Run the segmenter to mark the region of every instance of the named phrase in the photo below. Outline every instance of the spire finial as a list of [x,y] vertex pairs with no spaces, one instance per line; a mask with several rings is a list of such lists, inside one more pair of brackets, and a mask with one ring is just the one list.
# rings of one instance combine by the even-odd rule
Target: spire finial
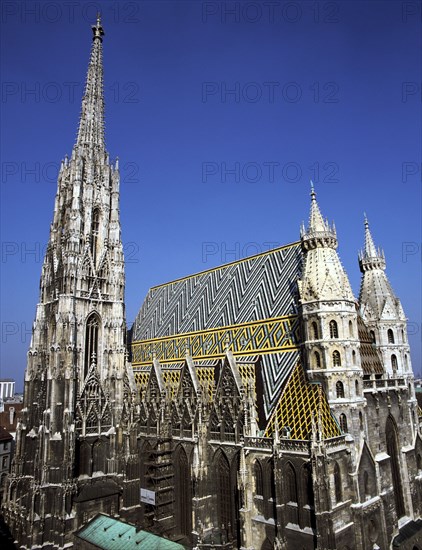
[[93,34],[93,39],[94,41],[97,37],[101,42],[102,40],[102,36],[104,36],[104,32],[103,28],[101,24],[101,14],[99,11],[97,14],[96,26],[92,26]]
[[364,222],[365,228],[369,228],[369,224],[366,212],[364,212]]
[[97,150],[104,151],[104,112],[103,79],[102,44],[102,37],[104,33],[101,23],[101,15],[97,14],[96,26],[92,25],[93,39],[84,95],[82,101],[82,107],[77,140],[77,146],[88,147],[90,151]]
[[316,201],[316,193],[314,187],[313,181],[311,180],[310,179],[311,191],[310,195],[312,200],[312,201]]

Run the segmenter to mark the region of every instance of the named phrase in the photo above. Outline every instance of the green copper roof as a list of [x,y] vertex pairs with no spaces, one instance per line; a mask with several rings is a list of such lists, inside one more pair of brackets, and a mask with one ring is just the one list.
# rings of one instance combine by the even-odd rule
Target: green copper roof
[[185,550],[185,547],[179,544],[147,532],[141,530],[137,532],[135,526],[123,522],[105,515],[99,514],[90,521],[74,535],[102,549],[109,550],[130,550],[134,549],[151,550]]

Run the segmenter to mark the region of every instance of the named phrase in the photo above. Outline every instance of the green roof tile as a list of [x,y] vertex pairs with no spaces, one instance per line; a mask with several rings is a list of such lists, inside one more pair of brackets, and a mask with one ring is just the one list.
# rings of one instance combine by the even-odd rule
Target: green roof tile
[[185,550],[184,546],[169,540],[141,530],[137,532],[135,526],[123,522],[105,515],[99,514],[91,520],[74,535],[102,549],[109,550],[130,550],[134,549],[151,550]]

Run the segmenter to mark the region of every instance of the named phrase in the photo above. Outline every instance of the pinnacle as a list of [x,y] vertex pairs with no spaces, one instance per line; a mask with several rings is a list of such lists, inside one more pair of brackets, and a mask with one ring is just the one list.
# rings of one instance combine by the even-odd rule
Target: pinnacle
[[315,191],[311,180],[311,206],[308,226],[307,230],[301,229],[301,236],[302,244],[305,248],[319,246],[327,246],[336,248],[337,246],[336,232],[334,226],[330,227],[328,220],[324,220],[317,202]]
[[84,95],[82,101],[82,108],[76,145],[91,149],[104,149],[104,105],[103,82],[102,40],[104,33],[101,23],[100,16],[98,16],[96,25],[92,27],[93,33],[93,41],[87,75]]
[[364,223],[365,227],[365,242],[364,255],[367,257],[377,257],[377,252],[369,227],[369,223],[367,218],[365,214],[365,219]]
[[363,251],[359,255],[359,262],[361,270],[372,269],[376,268],[379,269],[385,269],[385,260],[383,252],[375,246],[372,235],[369,228],[369,223],[366,214],[364,216],[365,238],[365,242]]

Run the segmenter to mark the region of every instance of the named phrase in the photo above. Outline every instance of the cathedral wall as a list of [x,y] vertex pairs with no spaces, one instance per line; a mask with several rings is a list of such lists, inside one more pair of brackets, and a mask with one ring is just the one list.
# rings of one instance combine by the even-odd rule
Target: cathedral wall
[[369,500],[364,504],[354,509],[353,520],[355,524],[355,535],[356,547],[365,550],[372,550],[376,545],[380,548],[388,548],[387,540],[390,540],[391,533],[387,533],[383,508],[383,501],[378,497]]

